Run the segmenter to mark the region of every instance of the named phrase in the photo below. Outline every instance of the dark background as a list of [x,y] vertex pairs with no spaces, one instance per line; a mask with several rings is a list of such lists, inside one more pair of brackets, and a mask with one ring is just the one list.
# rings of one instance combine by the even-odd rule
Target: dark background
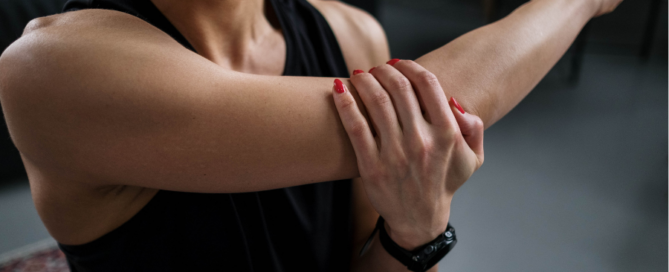
[[[441,271],[667,271],[667,90],[667,0],[625,0],[614,13],[591,20],[569,51],[532,93],[506,117],[486,131],[486,163],[458,193],[453,205],[452,221],[458,231],[460,244],[442,261]],[[448,42],[469,31],[507,15],[525,1],[419,0],[350,1],[374,14],[385,28],[393,57],[414,59]],[[49,237],[36,214],[20,159],[3,122],[0,126],[0,253]],[[0,51],[21,35],[23,28],[31,18],[57,13],[65,0],[0,0]]]

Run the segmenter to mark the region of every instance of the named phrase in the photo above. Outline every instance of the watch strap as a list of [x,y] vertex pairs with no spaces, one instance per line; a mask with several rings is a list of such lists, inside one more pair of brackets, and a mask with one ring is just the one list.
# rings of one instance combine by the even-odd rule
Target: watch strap
[[455,235],[455,230],[449,223],[445,231],[432,241],[411,251],[406,250],[395,243],[389,236],[384,226],[384,219],[379,216],[376,227],[379,232],[380,241],[385,250],[392,256],[406,266],[409,270],[417,272],[423,272],[428,270],[441,260],[448,252],[450,252],[457,242]]

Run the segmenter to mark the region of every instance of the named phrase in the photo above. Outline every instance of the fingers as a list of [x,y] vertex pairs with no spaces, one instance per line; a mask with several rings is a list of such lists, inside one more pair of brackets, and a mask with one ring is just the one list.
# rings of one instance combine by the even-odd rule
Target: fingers
[[396,69],[409,79],[414,86],[421,99],[425,110],[430,117],[430,121],[432,125],[443,127],[452,126],[454,121],[452,112],[448,110],[448,101],[440,84],[436,76],[420,65],[410,60],[403,60],[396,63],[393,67]]
[[412,129],[416,129],[423,119],[418,100],[412,86],[413,81],[405,76],[407,75],[391,67],[401,60],[394,59],[388,62],[388,65],[382,65],[371,71],[376,79],[390,95],[401,124],[403,130]]
[[459,126],[464,139],[469,146],[476,155],[480,164],[483,164],[484,158],[483,137],[484,125],[482,121],[478,116],[467,113],[464,110],[459,104],[455,98],[451,97],[450,101],[452,114],[453,114]]
[[391,98],[382,85],[369,73],[356,74],[350,79],[358,91],[358,93],[363,102],[376,129],[381,145],[387,144],[398,140],[401,135],[401,130],[397,118],[396,111]]
[[356,101],[346,87],[339,79],[336,79],[333,88],[333,96],[338,113],[351,142],[357,157],[359,165],[369,165],[370,160],[374,160],[378,154],[377,146],[367,122],[357,105]]

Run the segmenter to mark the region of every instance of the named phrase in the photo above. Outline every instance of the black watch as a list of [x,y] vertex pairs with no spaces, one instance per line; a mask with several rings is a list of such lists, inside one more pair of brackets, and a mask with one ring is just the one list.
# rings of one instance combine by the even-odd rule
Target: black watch
[[450,252],[457,242],[455,234],[455,230],[449,223],[445,231],[436,238],[428,243],[410,252],[396,244],[389,236],[384,226],[384,219],[379,216],[375,229],[367,242],[363,247],[360,253],[361,255],[369,245],[373,237],[377,230],[380,232],[379,237],[382,245],[389,254],[406,266],[409,270],[417,272],[423,272],[428,270],[441,260],[448,252]]

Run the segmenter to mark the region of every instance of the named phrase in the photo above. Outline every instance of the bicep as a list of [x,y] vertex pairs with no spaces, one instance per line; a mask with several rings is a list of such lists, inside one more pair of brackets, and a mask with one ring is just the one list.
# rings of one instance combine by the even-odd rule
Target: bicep
[[[206,192],[232,192],[255,191],[351,177],[357,175],[355,156],[330,98],[332,79],[322,78],[257,76],[227,71],[181,46],[164,33],[131,16],[114,14],[110,11],[95,11],[100,18],[93,24],[73,23],[66,28],[50,27],[27,35],[9,48],[0,60],[2,104],[12,138],[24,157],[40,168],[74,174],[79,178],[99,184],[120,184],[181,191]],[[83,10],[75,16],[97,16]]]

